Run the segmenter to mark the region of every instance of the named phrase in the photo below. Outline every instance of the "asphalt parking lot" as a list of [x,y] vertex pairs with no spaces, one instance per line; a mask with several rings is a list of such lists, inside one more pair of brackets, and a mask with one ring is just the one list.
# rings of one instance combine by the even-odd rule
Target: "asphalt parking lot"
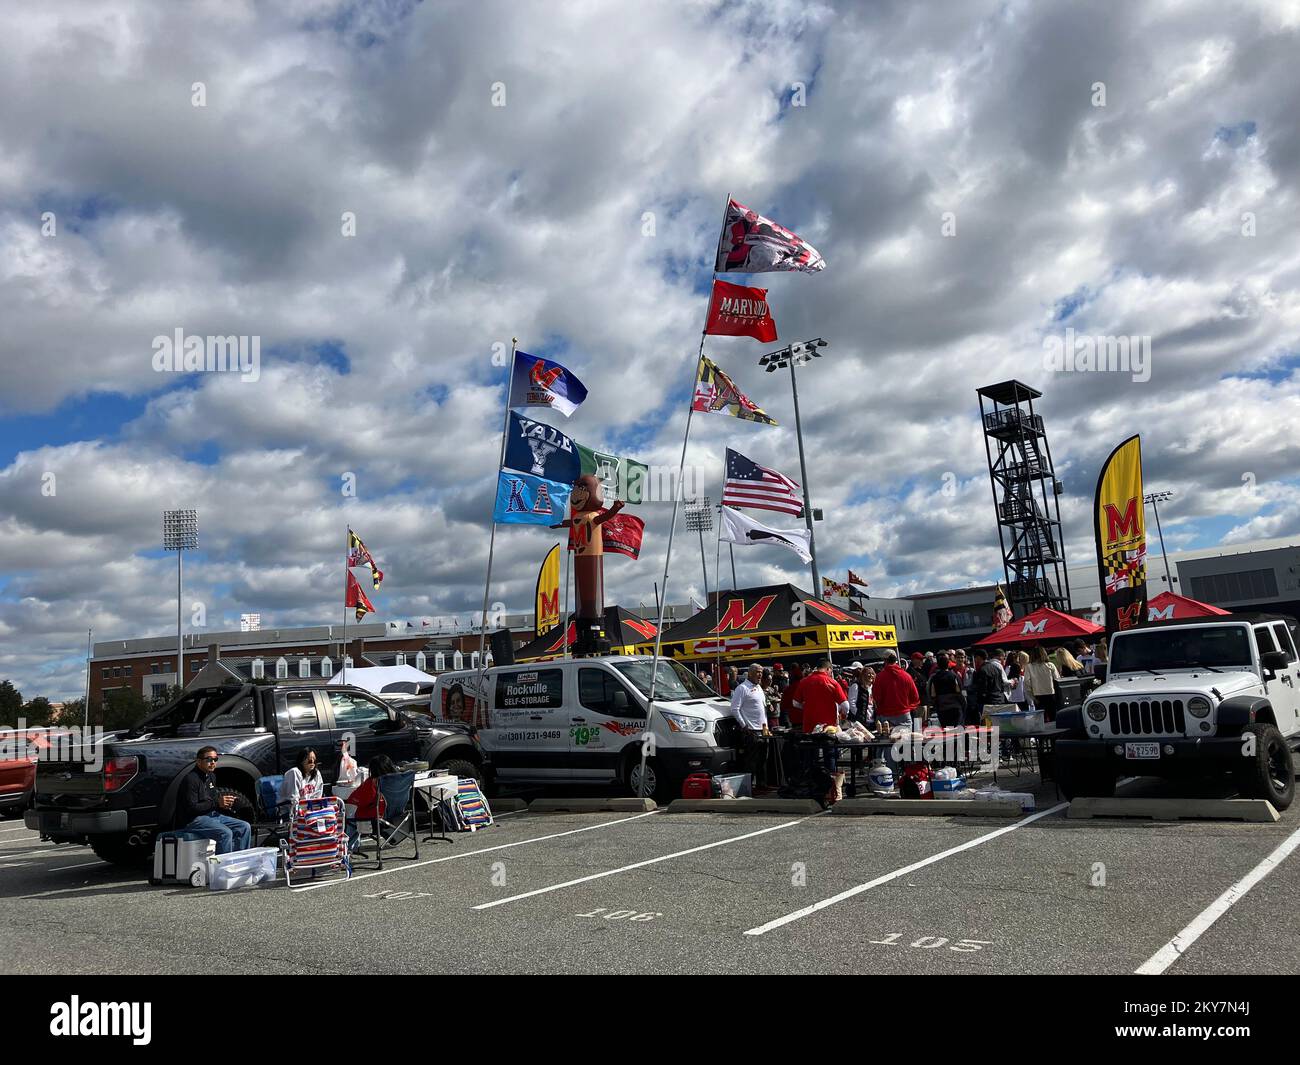
[[[1300,972],[1300,856],[1288,856],[1211,924],[1202,914],[1300,830],[1296,810],[1272,824],[1068,819],[1051,786],[1038,788],[1038,811],[1018,818],[650,813],[508,814],[487,830],[421,846],[419,859],[289,889],[278,884],[228,893],[147,885],[146,876],[101,864],[87,848],[45,844],[15,821],[0,822],[0,967],[5,973],[287,973],[586,972],[613,973],[1133,973],[1151,961],[1168,974]],[[1123,796],[1166,795],[1170,785],[1141,780],[1121,788]],[[1209,924],[1182,954],[1165,949],[1180,931]]]

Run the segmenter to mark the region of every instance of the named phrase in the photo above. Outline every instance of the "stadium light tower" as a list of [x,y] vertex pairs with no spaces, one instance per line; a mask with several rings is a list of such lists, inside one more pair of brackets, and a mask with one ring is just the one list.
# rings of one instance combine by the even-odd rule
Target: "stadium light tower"
[[764,354],[758,362],[770,373],[789,366],[791,381],[804,502],[803,510],[808,531],[814,597],[820,597],[822,593],[821,579],[817,562],[813,527],[814,515],[810,500],[810,494],[801,426],[795,367],[821,357],[820,349],[828,346],[826,341],[820,338],[795,343],[781,350]]
[[683,509],[685,526],[688,531],[697,531],[699,536],[706,606],[709,595],[708,579],[703,537],[704,532],[714,530],[711,500],[708,496],[704,496],[695,503]]
[[198,546],[198,533],[197,512],[192,509],[163,511],[163,549],[177,552],[177,628],[178,644],[177,667],[177,687],[183,689],[185,684],[183,666],[182,585],[183,553],[187,550],[196,550]]
[[1172,499],[1174,492],[1166,490],[1145,495],[1144,502],[1152,506],[1156,521],[1166,573],[1166,580],[1171,594],[1173,590],[1173,585],[1158,512],[1158,503]]

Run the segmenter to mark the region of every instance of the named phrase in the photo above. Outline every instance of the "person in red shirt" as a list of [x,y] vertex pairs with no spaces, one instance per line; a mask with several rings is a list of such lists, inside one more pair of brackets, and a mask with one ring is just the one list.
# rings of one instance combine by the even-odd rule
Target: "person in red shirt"
[[891,728],[908,724],[913,711],[920,705],[919,693],[911,675],[899,666],[897,656],[891,652],[885,656],[885,664],[876,676],[872,690],[877,722],[882,721]]
[[[806,734],[813,732],[818,725],[829,726],[838,725],[841,713],[848,714],[847,695],[842,686],[831,675],[832,664],[829,659],[823,659],[814,670],[799,683],[792,705],[801,713],[802,731]],[[835,776],[838,750],[833,744],[827,744],[823,753],[826,771]]]

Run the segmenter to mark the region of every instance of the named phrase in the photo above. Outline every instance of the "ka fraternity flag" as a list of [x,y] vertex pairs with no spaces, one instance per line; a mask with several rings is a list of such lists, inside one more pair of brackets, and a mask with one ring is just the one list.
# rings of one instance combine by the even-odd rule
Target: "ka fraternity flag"
[[578,378],[561,364],[516,350],[512,372],[508,406],[512,408],[527,407],[546,407],[568,416],[586,399],[587,389]]
[[747,336],[766,343],[778,340],[777,331],[767,299],[767,289],[741,286],[715,279],[704,333],[710,335],[733,336]]
[[494,521],[503,524],[529,524],[548,525],[557,524],[567,518],[571,485],[508,470],[502,470],[499,474],[494,511]]
[[780,530],[764,525],[729,507],[720,507],[722,517],[720,535],[721,540],[739,545],[772,544],[784,547],[796,553],[805,564],[811,562],[810,535],[808,529]]

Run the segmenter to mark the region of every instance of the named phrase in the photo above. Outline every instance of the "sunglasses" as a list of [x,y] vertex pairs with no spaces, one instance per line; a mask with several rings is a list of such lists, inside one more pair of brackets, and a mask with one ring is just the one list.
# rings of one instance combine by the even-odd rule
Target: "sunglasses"
[[205,756],[199,759],[199,760],[203,762],[212,762],[214,763],[218,761],[218,757],[212,756]]

